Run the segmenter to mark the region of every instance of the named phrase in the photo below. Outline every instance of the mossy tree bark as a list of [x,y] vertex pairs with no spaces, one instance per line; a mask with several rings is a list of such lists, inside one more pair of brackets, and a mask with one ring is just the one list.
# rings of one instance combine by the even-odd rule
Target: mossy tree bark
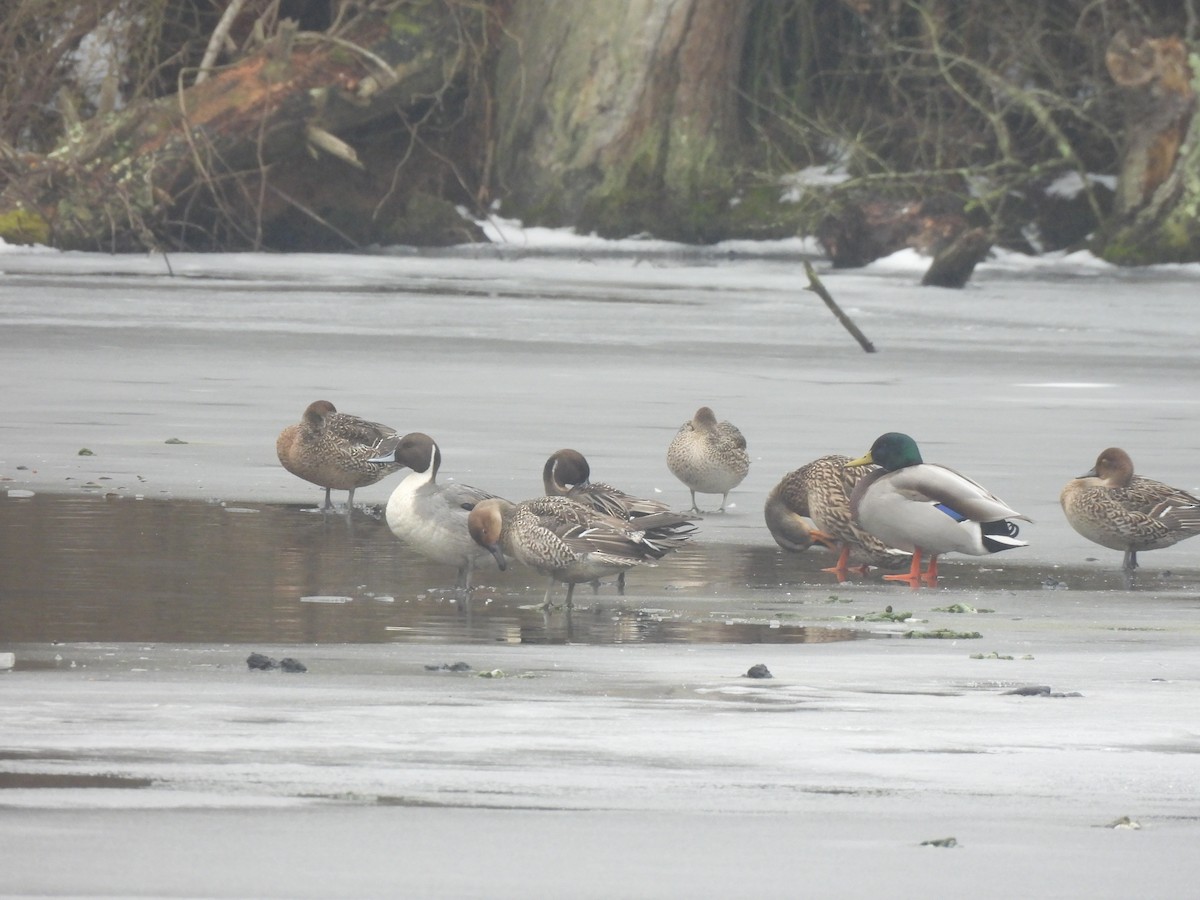
[[475,6],[446,1],[363,12],[336,35],[299,32],[287,23],[255,53],[174,94],[89,120],[52,154],[8,160],[11,174],[0,198],[0,214],[40,218],[49,228],[49,241],[60,248],[113,250],[222,248],[345,249],[368,242],[394,242],[390,216],[402,215],[406,203],[416,197],[423,220],[430,214],[420,189],[445,175],[446,165],[437,152],[424,151],[432,165],[416,176],[396,177],[397,160],[421,157],[416,122],[429,119],[442,98],[460,84],[484,29],[484,14]]
[[1130,265],[1200,261],[1200,119],[1195,98],[1200,87],[1200,68],[1182,40],[1176,37],[1150,39],[1119,32],[1110,43],[1106,58],[1109,74],[1129,93],[1125,145],[1122,156],[1114,216],[1093,241],[1093,251],[1111,262]]
[[727,213],[732,187],[730,168],[738,146],[737,84],[750,4],[737,0],[621,0],[573,5],[568,16],[556,0],[521,0],[506,28],[509,40],[501,50],[496,79],[496,111],[501,126],[496,155],[498,184],[506,199],[505,211],[534,223],[572,226],[610,236],[644,232],[686,241],[705,242],[720,233],[712,224]]

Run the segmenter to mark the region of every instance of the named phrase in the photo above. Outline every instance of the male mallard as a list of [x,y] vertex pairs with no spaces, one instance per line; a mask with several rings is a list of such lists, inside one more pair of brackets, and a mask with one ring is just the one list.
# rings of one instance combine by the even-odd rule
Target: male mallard
[[1124,551],[1123,569],[1130,572],[1138,566],[1136,555],[1138,551],[1164,548],[1200,533],[1200,500],[1188,493],[1154,480],[1135,475],[1132,460],[1125,450],[1113,447],[1102,451],[1093,468],[1067,484],[1059,497],[1067,519],[1074,529],[1089,540],[1111,549]]
[[720,512],[724,511],[728,493],[742,481],[748,473],[749,463],[745,439],[739,430],[727,421],[718,421],[712,409],[706,406],[698,409],[693,418],[680,427],[668,448],[667,463],[671,472],[690,489],[692,502],[691,511],[700,513],[696,500],[696,493],[722,494]]
[[515,503],[492,498],[478,503],[468,516],[468,531],[476,544],[493,554],[501,570],[505,569],[510,556],[550,576],[544,602],[548,607],[551,592],[558,582],[568,583],[566,605],[570,607],[575,583],[592,581],[658,559],[687,542],[694,527],[687,516],[672,512],[653,513],[631,521],[602,514],[565,497],[549,496]]
[[822,570],[836,575],[839,582],[847,581],[851,558],[857,565],[858,574],[865,575],[869,565],[893,568],[909,557],[908,553],[890,548],[855,522],[850,509],[850,495],[856,484],[875,469],[864,466],[848,467],[849,457],[827,454],[785,475],[768,496],[764,509],[764,517],[774,539],[784,549],[802,551],[817,542],[839,553],[836,565]]
[[395,535],[422,555],[434,561],[457,567],[456,593],[463,596],[469,595],[471,575],[476,562],[487,557],[485,551],[473,542],[466,528],[469,512],[482,501],[496,498],[491,493],[460,483],[439,484],[436,479],[441,463],[440,449],[431,437],[422,433],[411,433],[399,439],[391,458],[398,464],[414,470],[395,488],[388,501],[385,516],[388,526]]
[[[1016,538],[1019,529],[1008,518],[1030,521],[974,481],[945,466],[924,463],[915,441],[904,433],[888,433],[878,437],[867,454],[846,464],[851,467],[874,463],[881,467],[858,482],[850,498],[851,511],[860,524],[887,544],[914,553],[909,574],[885,575],[884,579],[906,581],[915,591],[922,581],[931,588],[937,585],[937,556],[950,551],[981,556],[1027,545]],[[922,576],[920,567],[923,554],[930,556],[927,572]]]
[[391,461],[380,461],[377,457],[391,451],[400,437],[393,428],[346,414],[338,413],[332,402],[317,400],[307,407],[299,423],[286,427],[277,438],[277,455],[284,468],[296,476],[325,488],[325,509],[332,509],[331,489],[349,490],[348,509],[352,507],[355,488],[373,484],[404,466]]

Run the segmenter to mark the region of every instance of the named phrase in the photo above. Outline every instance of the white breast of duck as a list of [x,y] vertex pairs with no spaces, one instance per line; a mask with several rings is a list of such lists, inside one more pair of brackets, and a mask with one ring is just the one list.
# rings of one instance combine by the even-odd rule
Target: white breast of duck
[[453,483],[442,485],[435,480],[441,457],[436,445],[430,442],[429,457],[421,462],[409,457],[407,465],[418,468],[405,477],[390,496],[385,513],[387,524],[394,534],[425,556],[435,561],[457,566],[484,558],[489,554],[471,539],[467,526],[469,512],[477,502],[493,495],[467,485]]

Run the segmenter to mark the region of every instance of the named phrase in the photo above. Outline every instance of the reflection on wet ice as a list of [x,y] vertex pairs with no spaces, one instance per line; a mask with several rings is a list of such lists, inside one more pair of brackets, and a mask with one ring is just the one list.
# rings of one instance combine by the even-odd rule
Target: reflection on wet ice
[[[798,643],[899,635],[908,627],[870,616],[892,602],[912,604],[905,591],[871,581],[838,585],[819,569],[832,559],[827,553],[786,554],[771,543],[754,544],[699,540],[655,566],[643,568],[626,597],[618,597],[611,579],[596,592],[579,590],[574,611],[540,609],[544,578],[531,570],[482,568],[469,601],[456,600],[444,566],[431,565],[396,541],[380,518],[357,511],[349,525],[343,515],[321,515],[296,506],[261,505],[255,514],[234,514],[221,504],[186,501],[157,501],[40,494],[34,497],[0,500],[0,571],[5,573],[0,611],[0,635],[10,642],[77,641],[336,643],[422,642],[579,643],[655,642]],[[1058,587],[1121,589],[1119,573],[1101,568],[1071,570],[950,564],[942,572],[950,591],[1044,591],[1048,577]],[[1186,588],[1186,579],[1145,576],[1156,591]],[[929,592],[927,609],[946,606],[944,592]]]

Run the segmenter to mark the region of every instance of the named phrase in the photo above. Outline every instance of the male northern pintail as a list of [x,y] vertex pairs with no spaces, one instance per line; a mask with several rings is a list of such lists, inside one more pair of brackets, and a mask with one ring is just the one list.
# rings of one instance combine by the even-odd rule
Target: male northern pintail
[[565,496],[605,514],[627,519],[654,513],[670,511],[670,507],[664,502],[636,497],[605,483],[590,480],[590,466],[583,454],[573,449],[560,449],[548,458],[543,470],[543,484],[547,496]]
[[866,575],[869,565],[893,569],[909,562],[909,553],[889,547],[855,521],[850,509],[850,495],[856,484],[875,468],[866,466],[847,467],[850,458],[840,455],[825,455],[784,476],[769,494],[764,507],[764,518],[773,537],[782,548],[798,552],[805,550],[814,543],[819,543],[839,553],[836,565],[821,570],[835,574],[840,583],[847,580],[851,562],[855,563],[857,574]]
[[[543,472],[543,484],[547,496],[565,496],[600,513],[629,520],[657,513],[669,512],[671,507],[660,501],[636,497],[605,483],[590,480],[590,466],[586,458],[578,451],[570,448],[557,451],[547,459]],[[625,571],[620,571],[617,577],[617,592],[623,595],[625,586]]]
[[487,558],[488,552],[473,541],[467,527],[468,514],[481,501],[496,498],[491,493],[460,483],[439,484],[436,479],[441,463],[440,449],[431,437],[422,433],[410,433],[399,439],[392,457],[397,464],[409,467],[414,471],[403,479],[390,496],[385,513],[387,524],[395,535],[416,551],[432,560],[457,567],[456,591],[464,595],[469,592],[471,575],[476,562]]
[[378,459],[393,450],[399,437],[395,430],[387,426],[338,412],[331,402],[319,400],[310,404],[304,412],[300,422],[283,429],[277,440],[277,455],[284,468],[298,477],[325,488],[325,509],[333,508],[330,493],[333,489],[349,491],[348,508],[352,507],[355,488],[373,484],[404,466],[400,464]]
[[1102,451],[1092,469],[1067,484],[1061,493],[1060,501],[1067,519],[1076,531],[1090,540],[1107,548],[1124,551],[1123,569],[1129,573],[1138,566],[1137,551],[1164,548],[1200,533],[1200,499],[1184,491],[1135,474],[1132,460],[1125,450],[1113,447]]
[[657,560],[686,543],[694,526],[687,516],[672,512],[653,513],[631,521],[602,514],[565,497],[548,496],[516,503],[495,499],[480,502],[470,513],[468,523],[470,535],[478,545],[494,555],[501,570],[506,567],[508,557],[514,558],[550,577],[543,604],[549,606],[553,587],[560,582],[568,583],[566,606],[571,605],[575,583],[594,581],[606,575],[623,572],[637,565]]
[[691,494],[693,512],[700,512],[695,493],[722,494],[722,500],[719,511],[723,513],[729,492],[743,481],[749,471],[749,458],[744,437],[736,427],[727,421],[718,421],[713,411],[705,406],[698,409],[692,419],[681,426],[668,448],[667,463],[672,473],[687,486]]
[[[922,581],[929,587],[937,587],[937,557],[945,552],[985,555],[1027,545],[1016,537],[1019,528],[1007,519],[1029,520],[974,481],[943,465],[924,463],[915,441],[904,433],[888,433],[878,437],[867,454],[845,464],[852,467],[874,463],[880,467],[859,481],[851,493],[851,512],[861,525],[888,545],[913,553],[909,574],[884,575],[884,579],[904,581],[916,590]],[[921,576],[921,557],[929,556],[928,570]]]

